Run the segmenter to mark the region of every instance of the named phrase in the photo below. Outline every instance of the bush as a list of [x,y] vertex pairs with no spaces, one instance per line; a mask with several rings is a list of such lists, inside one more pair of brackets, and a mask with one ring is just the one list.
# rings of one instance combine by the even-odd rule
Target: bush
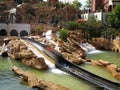
[[39,26],[37,26],[36,29],[37,34],[39,34],[40,30],[41,32],[41,27]]
[[38,7],[45,6],[46,6],[46,3],[44,2],[39,2],[38,5]]
[[60,37],[62,40],[66,40],[67,38],[68,31],[67,30],[63,28],[63,30],[62,28],[59,32]]
[[74,30],[79,29],[79,23],[74,21],[69,21],[71,22],[67,22],[67,24],[69,28],[67,29]]

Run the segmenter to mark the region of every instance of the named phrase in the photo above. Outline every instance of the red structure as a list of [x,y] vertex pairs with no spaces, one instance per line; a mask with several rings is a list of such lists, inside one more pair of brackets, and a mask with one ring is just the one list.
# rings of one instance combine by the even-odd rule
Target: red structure
[[106,12],[111,12],[115,5],[118,5],[116,4],[120,3],[120,0],[92,0],[91,11],[94,12],[102,10]]

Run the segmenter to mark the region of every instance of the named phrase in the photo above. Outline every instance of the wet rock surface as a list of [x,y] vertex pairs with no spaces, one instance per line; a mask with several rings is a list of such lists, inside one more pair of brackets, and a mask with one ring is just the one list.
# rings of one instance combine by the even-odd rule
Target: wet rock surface
[[19,40],[13,40],[10,42],[9,43],[10,48],[8,53],[9,57],[13,58],[11,59],[19,60],[26,65],[27,65],[40,70],[48,69],[48,66],[45,62],[44,58],[40,57],[39,58],[36,56],[35,55],[31,50],[29,50],[25,44]]

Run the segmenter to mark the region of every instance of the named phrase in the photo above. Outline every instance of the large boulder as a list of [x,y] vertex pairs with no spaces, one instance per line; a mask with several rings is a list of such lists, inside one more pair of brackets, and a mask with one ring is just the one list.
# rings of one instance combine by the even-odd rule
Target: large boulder
[[112,47],[112,51],[115,51],[120,53],[120,40],[114,39],[112,43],[113,45]]
[[45,61],[44,63],[44,58],[39,57],[41,58],[39,58],[35,56],[33,58],[29,59],[22,59],[22,63],[24,63],[24,64],[32,67],[40,70],[44,70],[48,69],[48,65],[46,65]]
[[87,61],[80,58],[78,58],[72,54],[66,53],[67,52],[62,52],[62,53],[66,59],[67,60],[71,62],[79,65],[80,64],[82,64],[86,62]]
[[12,70],[19,75],[21,76],[19,77],[23,78],[21,79],[27,82],[29,86],[34,88],[35,87],[39,89],[40,90],[69,90],[69,89],[57,84],[50,82],[46,81],[42,79],[37,78],[36,76],[27,71],[23,71],[23,70],[15,66],[14,66]]
[[112,41],[104,38],[94,38],[93,40],[92,38],[92,43],[97,49],[110,50],[111,50],[112,46]]
[[39,57],[41,58],[39,58],[36,56],[35,55],[31,50],[28,50],[27,46],[24,44],[25,43],[19,40],[13,40],[12,42],[11,40],[11,44],[10,42],[11,46],[9,52],[8,52],[10,57],[13,59],[23,61],[21,62],[28,66],[30,66],[37,69],[41,70],[45,70],[48,69],[48,66],[45,62],[44,58]]

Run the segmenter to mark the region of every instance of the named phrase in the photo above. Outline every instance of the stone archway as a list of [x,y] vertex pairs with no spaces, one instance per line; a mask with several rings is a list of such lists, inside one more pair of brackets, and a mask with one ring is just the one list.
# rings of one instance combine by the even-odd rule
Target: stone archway
[[11,36],[18,36],[18,34],[17,30],[12,30],[10,33]]
[[28,32],[24,30],[20,32],[20,37],[27,36],[28,36]]
[[7,31],[5,29],[1,29],[0,32],[0,36],[7,36]]

